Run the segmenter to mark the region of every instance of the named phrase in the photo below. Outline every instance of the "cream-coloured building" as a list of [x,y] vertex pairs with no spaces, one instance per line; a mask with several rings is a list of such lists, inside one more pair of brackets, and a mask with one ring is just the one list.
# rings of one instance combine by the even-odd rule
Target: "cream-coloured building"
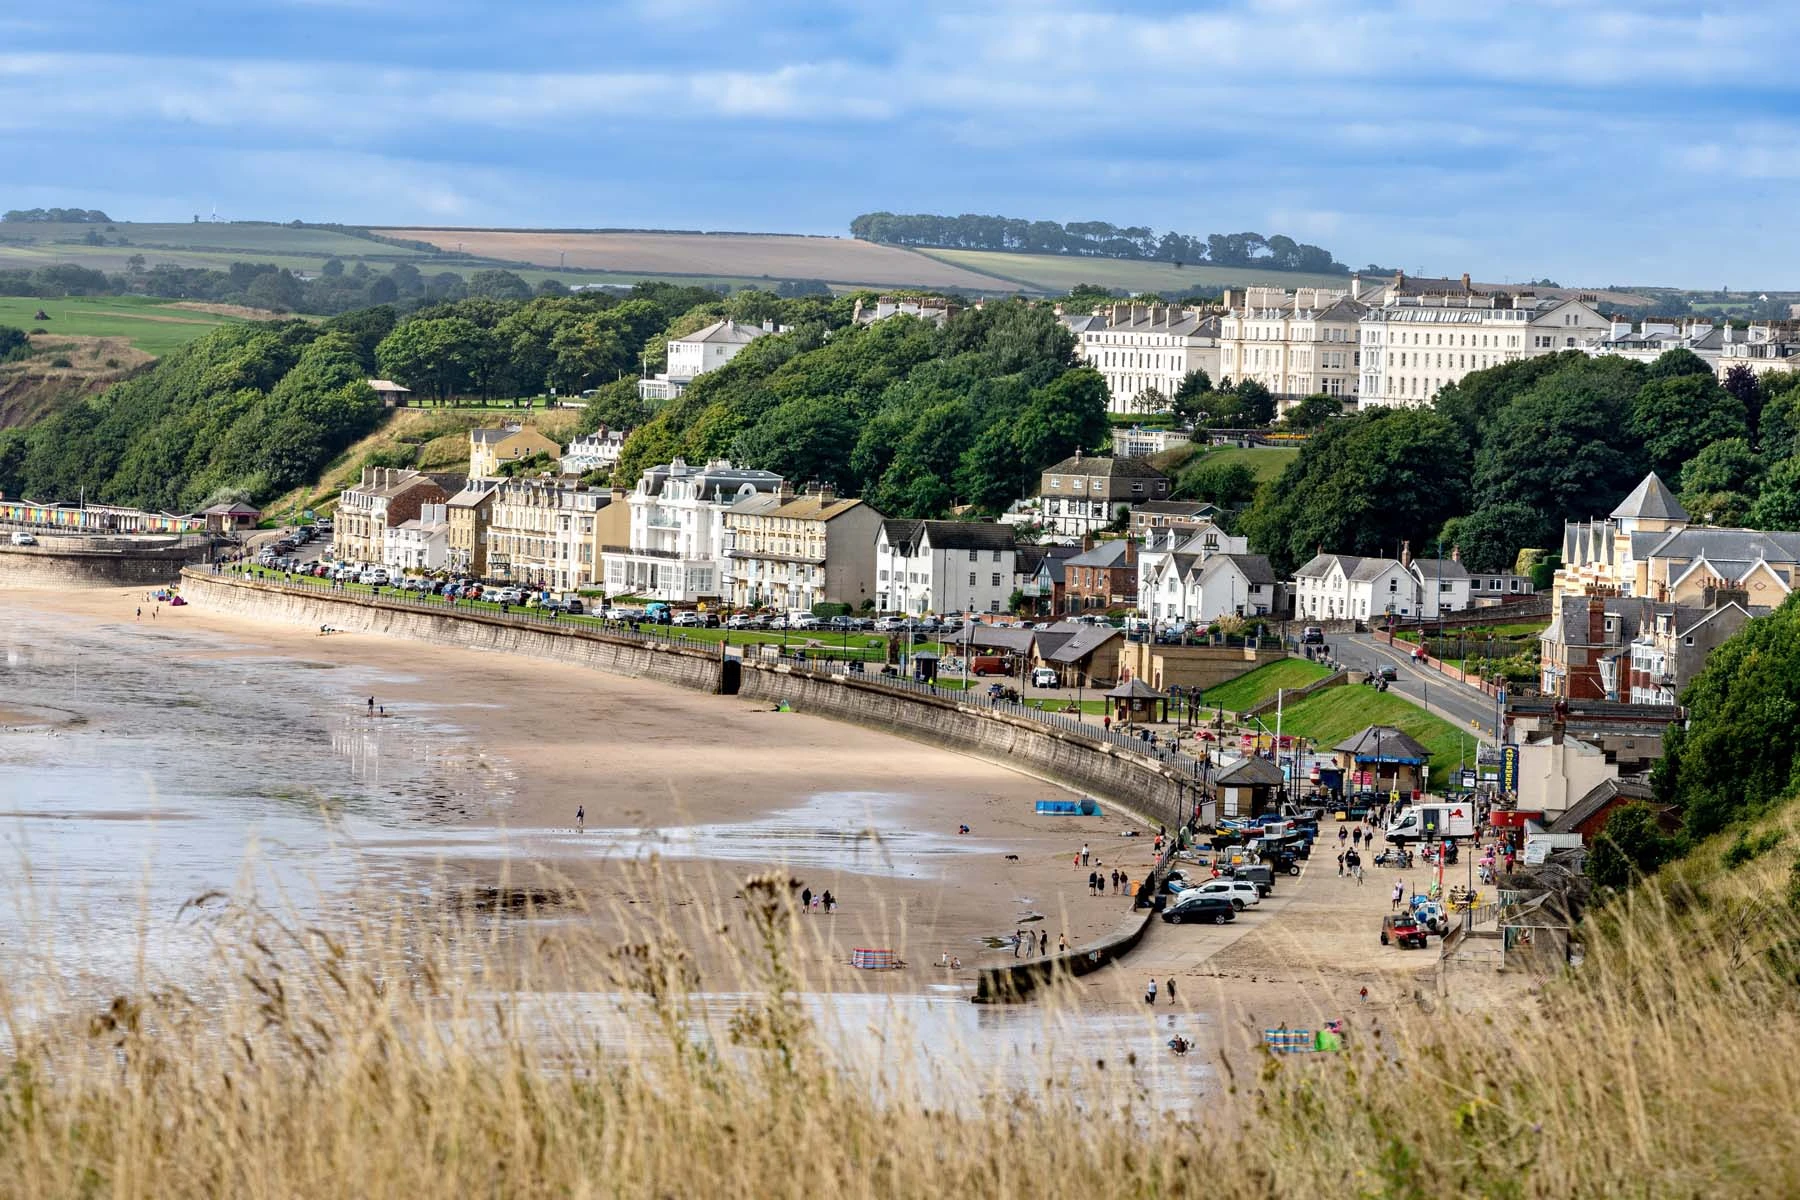
[[497,478],[502,464],[531,458],[539,454],[546,454],[554,461],[563,453],[558,443],[529,426],[509,425],[499,428],[471,429],[468,478],[477,480]]
[[608,491],[564,486],[552,480],[514,479],[499,482],[494,489],[487,539],[488,577],[562,591],[596,586],[599,578],[601,513],[612,501]]
[[848,604],[854,612],[875,596],[876,539],[884,517],[859,499],[837,497],[829,489],[797,497],[784,485],[775,492],[759,492],[724,510],[725,563],[723,595],[736,607],[770,607],[782,610],[809,610],[821,602]]
[[1757,375],[1773,372],[1800,370],[1800,323],[1790,322],[1752,324],[1739,336],[1726,327],[1715,365],[1721,380],[1734,367],[1742,365]]
[[1168,305],[1118,304],[1087,314],[1062,316],[1063,323],[1076,335],[1078,356],[1104,376],[1110,395],[1109,409],[1119,414],[1152,411],[1145,394],[1153,389],[1167,402],[1190,372],[1203,369],[1216,382],[1219,371],[1219,316],[1212,311]]
[[1367,312],[1360,321],[1362,376],[1359,407],[1415,407],[1431,404],[1438,390],[1476,371],[1527,358],[1586,348],[1589,343],[1611,335],[1613,324],[1601,315],[1590,298],[1539,298],[1532,294],[1488,291],[1469,286],[1466,275],[1462,284],[1439,291],[1415,293],[1402,285],[1386,289],[1391,298]]
[[441,504],[449,498],[441,486],[430,477],[412,469],[364,467],[359,482],[341,492],[334,514],[334,549],[341,562],[376,565],[386,563],[386,546],[389,529],[418,517],[424,504]]
[[1226,294],[1227,310],[1220,321],[1218,378],[1255,380],[1270,391],[1283,409],[1300,399],[1320,394],[1349,399],[1358,395],[1361,365],[1359,323],[1370,309],[1357,295],[1345,289],[1301,288],[1291,292],[1269,287],[1254,287]]

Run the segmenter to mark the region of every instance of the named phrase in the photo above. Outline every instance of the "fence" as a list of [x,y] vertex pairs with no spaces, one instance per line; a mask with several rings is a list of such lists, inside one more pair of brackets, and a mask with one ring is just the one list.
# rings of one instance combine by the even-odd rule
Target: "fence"
[[[502,613],[484,608],[482,617],[529,627],[575,627],[594,634],[650,646],[673,646],[730,656],[730,651],[761,647],[758,659],[794,670],[837,675],[855,675],[862,683],[929,696],[955,704],[1032,720],[1174,766],[1199,780],[1208,769],[1205,760],[1192,757],[1161,742],[1153,746],[1140,732],[1136,735],[1070,715],[964,689],[943,687],[901,674],[850,670],[848,663],[863,661],[831,655],[831,646],[784,646],[771,642],[729,646],[723,637],[689,637],[673,626],[657,626],[646,632],[637,623],[609,621],[595,617],[548,615],[542,610],[519,608]],[[348,599],[360,595],[330,581],[297,577],[259,567],[214,567],[211,574],[241,574],[263,586],[302,594]],[[441,614],[455,614],[458,603],[440,596],[384,589],[372,595],[381,602]]]

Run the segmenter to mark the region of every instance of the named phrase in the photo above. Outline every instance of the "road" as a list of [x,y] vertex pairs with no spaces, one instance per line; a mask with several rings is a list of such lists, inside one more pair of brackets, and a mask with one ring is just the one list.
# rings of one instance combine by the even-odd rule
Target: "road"
[[1381,666],[1395,666],[1400,678],[1389,685],[1389,690],[1431,711],[1455,725],[1477,731],[1483,742],[1495,741],[1495,700],[1478,689],[1431,670],[1416,667],[1405,650],[1391,647],[1370,635],[1339,635],[1330,638],[1333,656],[1351,670],[1372,671]]

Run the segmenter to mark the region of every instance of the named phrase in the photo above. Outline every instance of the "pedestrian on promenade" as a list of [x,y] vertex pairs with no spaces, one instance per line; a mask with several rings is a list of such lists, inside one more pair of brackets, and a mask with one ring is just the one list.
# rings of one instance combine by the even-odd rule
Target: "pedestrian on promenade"
[[1337,856],[1337,873],[1339,877],[1343,877],[1345,872],[1345,854],[1340,851]]
[[585,828],[585,809],[584,805],[578,805],[576,816],[576,823],[578,831],[584,832]]
[[1340,826],[1338,837],[1341,845],[1348,839],[1348,831],[1346,827]]
[[1364,879],[1364,872],[1360,860],[1354,868],[1354,873],[1356,881],[1359,887],[1363,885]]
[[1103,717],[1103,728],[1106,732],[1110,732],[1112,721],[1110,714]]

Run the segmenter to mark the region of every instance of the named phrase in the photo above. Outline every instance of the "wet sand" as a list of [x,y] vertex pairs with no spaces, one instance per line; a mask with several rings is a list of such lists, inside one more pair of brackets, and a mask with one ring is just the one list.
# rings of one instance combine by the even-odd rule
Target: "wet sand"
[[[392,881],[448,879],[455,888],[568,885],[579,892],[584,922],[624,935],[640,905],[694,932],[742,927],[739,894],[744,878],[776,868],[840,903],[807,927],[808,968],[820,985],[889,990],[972,985],[975,966],[1013,958],[987,941],[1022,927],[1076,944],[1115,927],[1128,910],[1125,897],[1092,897],[1073,854],[1085,840],[1102,866],[1142,876],[1152,859],[1149,839],[1116,836],[1136,824],[1111,810],[1102,818],[1037,818],[1031,802],[1069,793],[996,765],[857,727],[544,661],[351,634],[331,634],[206,612],[200,605],[145,607],[141,590],[0,592],[6,661],[0,672],[0,708],[67,710],[77,722],[48,735],[19,732],[0,744],[10,783],[0,790],[0,825],[28,826],[40,848],[57,816],[52,869],[29,873],[95,903],[129,901],[153,924],[178,900],[164,863],[173,852],[181,886],[230,888],[252,843],[281,886],[349,887],[348,874],[326,865],[333,849],[348,846],[360,867]],[[118,835],[94,835],[101,822],[155,828],[158,879],[124,888],[136,863],[118,858]],[[850,946],[892,947],[910,964],[905,972],[859,972],[846,966]],[[113,877],[96,891],[82,884],[90,858],[106,858]],[[960,974],[936,966],[945,953],[962,959]],[[577,805],[585,807],[586,831],[574,828]]]

